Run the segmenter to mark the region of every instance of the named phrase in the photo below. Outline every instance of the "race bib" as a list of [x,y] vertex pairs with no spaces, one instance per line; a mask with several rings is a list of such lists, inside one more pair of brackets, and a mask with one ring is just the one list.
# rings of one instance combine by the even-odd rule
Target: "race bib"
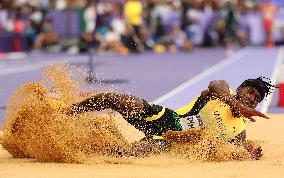
[[200,115],[192,115],[194,116],[189,116],[180,118],[180,123],[182,127],[182,130],[187,130],[195,128],[199,128],[203,129],[204,128],[204,124],[202,118],[201,119]]

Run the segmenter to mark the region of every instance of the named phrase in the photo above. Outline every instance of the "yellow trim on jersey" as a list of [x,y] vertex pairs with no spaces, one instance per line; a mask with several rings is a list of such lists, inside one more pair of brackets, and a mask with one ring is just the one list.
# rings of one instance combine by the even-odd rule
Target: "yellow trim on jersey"
[[151,116],[146,118],[144,118],[144,120],[149,121],[153,121],[158,119],[165,113],[165,109],[163,106],[163,109],[156,115]]
[[181,108],[180,108],[174,111],[179,115],[184,115],[190,111],[193,107],[195,103],[200,95],[197,97],[192,101],[186,105]]
[[[174,111],[179,115],[184,115],[190,111],[193,107],[198,98],[201,94],[200,93],[197,97],[186,105]],[[233,96],[235,95],[232,89],[230,88],[229,87],[229,91],[232,96]]]
[[236,95],[235,94],[231,88],[229,88],[229,91],[232,96]]

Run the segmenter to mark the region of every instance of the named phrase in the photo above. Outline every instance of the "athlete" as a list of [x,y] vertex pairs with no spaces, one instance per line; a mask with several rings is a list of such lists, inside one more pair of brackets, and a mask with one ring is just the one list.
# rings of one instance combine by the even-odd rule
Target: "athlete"
[[[245,140],[245,123],[244,118],[247,118],[252,121],[256,121],[251,116],[260,116],[268,119],[268,117],[260,112],[255,110],[257,104],[261,102],[267,95],[271,93],[273,88],[276,87],[265,81],[261,78],[245,80],[238,88],[235,95],[231,92],[229,86],[225,80],[218,80],[210,82],[208,89],[204,90],[196,99],[185,106],[175,111],[171,109],[162,106],[151,104],[147,101],[138,97],[125,94],[111,93],[100,93],[94,96],[88,98],[79,103],[73,105],[67,114],[76,115],[84,112],[93,111],[100,111],[106,109],[111,109],[118,112],[132,125],[136,128],[145,133],[146,137],[153,136],[161,136],[168,131],[180,131],[195,128],[202,128],[209,124],[208,117],[212,120],[212,118],[206,111],[210,110],[214,105],[222,103],[228,105],[223,107],[229,109],[231,114],[230,117],[221,118],[220,135],[221,136],[229,141],[236,142],[241,142]],[[219,107],[213,115],[221,115],[215,113],[224,108]],[[231,122],[227,119],[231,117]]]

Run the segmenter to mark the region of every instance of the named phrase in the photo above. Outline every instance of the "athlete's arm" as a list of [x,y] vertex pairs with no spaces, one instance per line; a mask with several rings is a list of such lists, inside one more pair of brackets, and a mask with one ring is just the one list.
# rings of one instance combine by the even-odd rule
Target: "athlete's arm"
[[217,98],[224,102],[230,106],[235,117],[242,115],[247,118],[251,120],[252,121],[256,121],[252,118],[250,117],[255,116],[257,116],[269,119],[269,117],[262,113],[252,108],[247,107],[243,105],[234,98],[230,93],[229,86],[227,82],[223,80],[214,80],[216,81],[211,81],[209,85],[207,90],[203,91],[201,94],[201,96],[206,97],[212,99]]
[[208,89],[201,92],[201,97],[206,99],[208,100],[215,99],[219,99],[224,102],[230,106],[235,116],[240,116],[239,104],[237,100],[230,94],[229,86],[227,82],[223,80],[213,80],[215,81],[211,81],[208,87]]

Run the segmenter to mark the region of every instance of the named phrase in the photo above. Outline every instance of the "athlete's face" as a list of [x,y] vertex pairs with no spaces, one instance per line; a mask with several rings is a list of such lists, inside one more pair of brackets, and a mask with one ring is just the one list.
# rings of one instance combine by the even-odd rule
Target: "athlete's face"
[[244,105],[251,108],[256,108],[257,104],[261,101],[261,95],[255,88],[248,86],[244,87],[238,87],[237,91],[237,95],[238,101],[242,103]]

